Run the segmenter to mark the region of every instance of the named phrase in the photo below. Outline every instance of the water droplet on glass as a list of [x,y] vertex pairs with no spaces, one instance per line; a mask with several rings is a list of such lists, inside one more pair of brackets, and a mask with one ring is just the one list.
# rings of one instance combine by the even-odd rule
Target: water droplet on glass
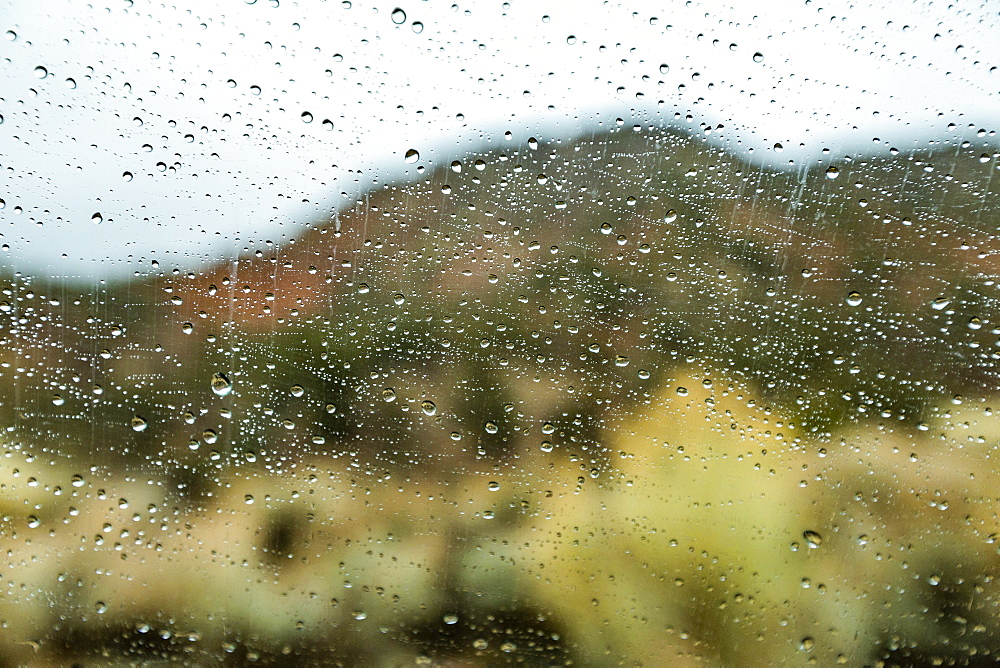
[[333,122],[329,119],[324,119],[322,122],[322,128],[327,131],[331,131],[335,128]]
[[67,78],[65,81],[65,85],[70,89],[76,89],[77,85],[76,81],[72,78]]
[[619,367],[625,367],[629,365],[629,358],[625,356],[617,355],[615,361],[615,365]]
[[131,427],[134,431],[138,432],[142,432],[147,428],[148,424],[147,420],[141,416],[135,415],[131,420]]
[[122,175],[122,179],[126,182],[130,182],[133,178],[133,174],[131,172],[125,171]]
[[808,652],[812,650],[815,645],[815,640],[811,637],[804,637],[800,642],[799,648],[803,651]]
[[678,213],[673,209],[669,209],[666,213],[664,217],[664,222],[669,223],[676,221],[678,217]]
[[539,144],[538,140],[534,137],[530,137],[532,138],[529,138],[527,143],[529,148],[533,150],[537,150],[539,145]]
[[396,393],[394,389],[389,387],[382,390],[382,397],[385,402],[390,403],[396,401]]
[[428,400],[424,400],[421,404],[421,409],[424,414],[431,416],[435,415],[437,411],[436,405],[432,401]]
[[933,309],[938,310],[942,310],[949,306],[951,302],[951,299],[947,297],[940,297],[932,301],[931,305]]
[[419,152],[415,149],[411,149],[407,150],[404,157],[404,162],[411,164],[416,162],[419,160],[420,156]]
[[37,66],[34,70],[34,74],[37,78],[42,79],[48,75],[48,71],[45,67],[41,66]]
[[304,395],[305,389],[300,385],[296,384],[290,387],[290,393],[295,397],[300,397]]
[[406,21],[406,15],[405,11],[400,8],[395,8],[391,14],[391,19],[396,25],[400,25]]
[[659,71],[661,74],[665,74],[669,73],[669,65],[664,63],[659,66]]
[[424,28],[424,24],[418,21],[414,21],[411,26],[412,29],[415,34],[419,34],[423,32]]
[[303,112],[300,117],[303,122],[307,123],[311,123],[313,120],[313,115],[309,112]]
[[83,486],[85,483],[83,476],[78,474],[74,474],[71,478],[71,485],[78,488]]
[[103,222],[103,217],[101,213],[97,212],[92,215],[91,219],[92,223],[97,224],[99,224]]
[[202,437],[203,441],[207,444],[213,444],[217,442],[218,438],[218,434],[214,430],[210,429],[203,430]]
[[676,389],[676,393],[680,396],[688,396],[690,391],[686,388],[681,386]]
[[232,385],[228,378],[223,373],[214,373],[211,379],[211,387],[213,392],[219,396],[227,396],[232,390]]
[[393,298],[393,302],[397,305],[402,305],[405,301],[405,297],[402,293],[397,293]]
[[822,543],[823,540],[821,535],[819,533],[809,530],[803,532],[803,537],[806,541],[809,547],[814,549],[819,547]]
[[825,173],[827,178],[831,180],[835,179],[839,176],[840,172],[838,168],[834,166],[829,166]]
[[753,54],[753,61],[759,63],[763,61],[764,57],[762,53],[758,52],[757,52]]
[[353,611],[352,614],[352,618],[358,621],[366,620],[367,616],[367,613],[363,611]]
[[852,291],[847,295],[846,302],[849,306],[859,306],[862,302],[862,294],[856,291]]
[[783,145],[780,143],[775,143],[772,149],[776,152],[782,152],[783,150]]
[[487,421],[484,425],[485,431],[490,434],[494,434],[498,433],[498,425],[491,421]]
[[65,399],[59,394],[54,394],[52,398],[52,403],[57,406],[61,406],[65,403]]
[[488,490],[491,491],[499,491],[500,487],[499,483],[495,481],[492,481],[488,483]]

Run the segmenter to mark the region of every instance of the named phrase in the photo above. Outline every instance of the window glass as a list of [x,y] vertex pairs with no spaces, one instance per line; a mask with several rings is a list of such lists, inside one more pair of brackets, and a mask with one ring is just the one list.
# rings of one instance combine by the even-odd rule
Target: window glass
[[740,3],[379,2],[0,2],[0,545],[0,662],[16,665],[136,663],[339,665],[661,665],[706,664],[993,665],[998,655],[1000,327],[997,321],[1000,14],[987,4],[894,1],[868,9],[848,2]]

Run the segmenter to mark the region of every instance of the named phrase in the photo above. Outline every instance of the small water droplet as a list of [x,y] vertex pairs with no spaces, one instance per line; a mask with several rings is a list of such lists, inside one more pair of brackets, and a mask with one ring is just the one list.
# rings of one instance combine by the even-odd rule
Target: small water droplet
[[226,396],[232,392],[232,385],[228,378],[223,373],[214,373],[211,379],[211,388],[214,393],[219,396]]
[[783,145],[780,143],[775,143],[772,149],[776,152],[782,152],[783,150]]
[[48,74],[48,70],[43,66],[38,66],[34,68],[34,75],[40,79],[44,79]]
[[753,61],[757,63],[759,63],[763,61],[764,57],[762,53],[758,52],[757,52],[753,54]]
[[406,21],[406,14],[404,10],[400,8],[395,8],[391,14],[391,19],[395,25],[400,25]]
[[664,63],[659,66],[659,71],[661,74],[665,74],[669,73],[670,68],[669,65]]
[[397,397],[394,388],[388,387],[382,390],[382,397],[385,402],[390,403],[395,401]]
[[29,528],[37,528],[41,524],[39,519],[35,516],[30,516],[26,519],[28,520],[27,524]]
[[938,310],[942,310],[948,307],[951,303],[951,299],[947,297],[940,297],[932,301],[931,305],[933,309]]
[[352,614],[352,618],[358,621],[366,620],[367,616],[367,613],[363,611],[353,611]]
[[815,640],[811,637],[803,637],[800,642],[799,648],[801,651],[810,652],[814,648],[815,644]]
[[71,478],[71,485],[78,488],[83,486],[85,483],[84,477],[78,474],[74,474]]
[[676,393],[680,396],[688,396],[689,394],[689,390],[683,386],[679,386],[676,390]]
[[72,78],[67,78],[65,81],[65,85],[70,89],[76,89],[77,85],[76,81]]
[[666,213],[664,217],[664,222],[669,223],[676,221],[678,217],[678,213],[673,209],[669,209]]
[[300,117],[303,122],[307,123],[311,123],[313,120],[313,115],[309,112],[302,112],[302,113]]
[[322,122],[322,126],[324,130],[329,131],[333,131],[334,127],[332,120],[328,119],[324,119]]
[[147,420],[141,416],[135,415],[131,420],[131,427],[134,431],[138,432],[142,432],[147,428],[148,424]]
[[500,489],[500,485],[497,481],[492,481],[488,483],[488,490],[491,491],[499,491]]
[[615,365],[619,367],[624,367],[628,366],[630,362],[628,357],[620,355],[615,357]]
[[65,399],[59,394],[54,394],[52,398],[52,403],[57,406],[61,406],[65,403]]
[[487,421],[484,425],[485,431],[490,434],[494,434],[498,433],[498,425],[491,421]]
[[304,395],[305,389],[300,385],[296,384],[290,387],[290,393],[295,397],[300,397]]
[[401,305],[406,302],[405,301],[405,297],[402,293],[397,293],[393,298],[393,302],[397,305]]
[[529,148],[533,150],[537,150],[539,146],[538,140],[534,137],[530,137],[527,143]]
[[933,586],[936,586],[940,584],[942,577],[938,574],[933,574],[928,578],[927,582]]
[[436,414],[437,410],[435,403],[429,400],[424,400],[421,404],[421,409],[423,413],[429,416],[432,416]]
[[412,149],[407,150],[404,157],[404,161],[407,163],[412,164],[418,161],[420,157],[419,153],[416,149],[410,148]]
[[92,215],[91,219],[92,223],[97,224],[101,224],[103,221],[103,217],[101,213],[97,212],[96,212]]
[[838,168],[834,166],[829,166],[825,172],[827,179],[834,180],[841,174]]
[[216,443],[218,439],[218,434],[214,430],[210,429],[205,429],[202,434],[202,438],[205,443],[210,445]]
[[411,26],[412,29],[415,34],[419,34],[423,32],[424,28],[424,24],[418,21],[414,21]]
[[847,295],[846,302],[849,306],[859,306],[862,302],[862,294],[856,291],[852,291]]

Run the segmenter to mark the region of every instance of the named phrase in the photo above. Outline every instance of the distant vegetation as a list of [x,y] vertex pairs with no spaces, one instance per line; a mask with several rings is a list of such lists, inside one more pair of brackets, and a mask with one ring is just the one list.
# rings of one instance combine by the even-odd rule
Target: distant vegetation
[[[679,130],[625,126],[592,138],[462,155],[411,182],[382,186],[284,246],[263,245],[198,273],[173,271],[82,292],[78,286],[7,274],[1,306],[7,319],[0,356],[8,460],[21,462],[0,487],[5,516],[0,535],[22,561],[77,562],[74,591],[57,568],[6,572],[9,601],[0,605],[0,659],[156,656],[304,663],[439,660],[672,664],[679,655],[735,664],[792,660],[802,652],[848,663],[962,661],[1000,651],[996,590],[996,419],[1000,202],[993,185],[1000,159],[986,143],[820,161],[779,171],[760,169]],[[99,625],[92,611],[98,596],[109,609]],[[146,623],[174,634],[154,642]],[[38,608],[13,625],[14,611]],[[120,572],[101,579],[94,568]]]

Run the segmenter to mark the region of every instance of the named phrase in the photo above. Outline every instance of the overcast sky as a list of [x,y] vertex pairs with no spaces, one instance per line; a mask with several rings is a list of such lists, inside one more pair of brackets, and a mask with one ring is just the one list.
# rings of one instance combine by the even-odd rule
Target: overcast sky
[[[374,180],[394,180],[490,142],[523,145],[531,135],[546,140],[591,132],[621,116],[631,123],[682,123],[723,125],[716,139],[764,164],[816,160],[827,147],[835,155],[900,147],[996,128],[1000,110],[1000,10],[992,3],[884,0],[876,7],[844,1],[623,3],[522,1],[492,2],[221,0],[134,1],[0,0],[0,262],[27,273],[91,279],[148,272],[154,259],[162,266],[196,269],[265,240],[282,241],[339,203],[346,207]],[[403,160],[410,148],[420,152],[417,163]]]

